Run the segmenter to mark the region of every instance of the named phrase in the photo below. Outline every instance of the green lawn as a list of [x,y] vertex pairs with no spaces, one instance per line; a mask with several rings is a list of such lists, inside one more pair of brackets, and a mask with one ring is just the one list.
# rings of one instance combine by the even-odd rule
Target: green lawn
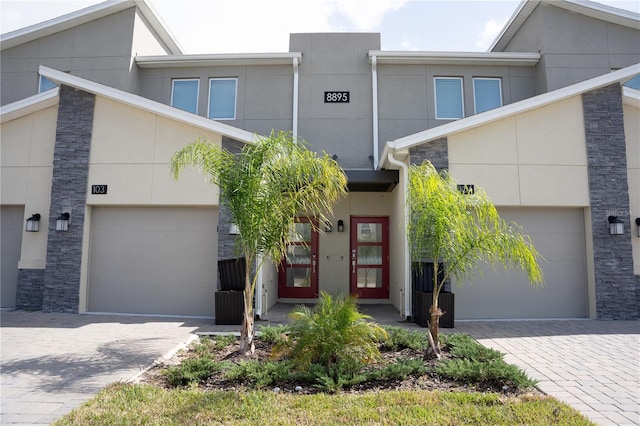
[[218,391],[206,392],[196,389],[182,389],[168,390],[146,385],[115,384],[106,388],[91,400],[58,421],[54,425],[112,424],[117,425],[189,425],[218,424],[239,425],[250,424],[273,425],[334,425],[338,424],[403,425],[593,425],[587,419],[568,406],[550,397],[530,396],[508,397],[494,393],[466,393],[430,391],[384,391],[380,392],[300,395],[267,391]]

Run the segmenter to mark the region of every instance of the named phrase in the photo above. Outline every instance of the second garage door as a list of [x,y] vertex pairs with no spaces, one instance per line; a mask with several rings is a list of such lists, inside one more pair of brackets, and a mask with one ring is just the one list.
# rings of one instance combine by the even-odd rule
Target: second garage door
[[94,312],[199,316],[212,317],[214,313],[214,294],[216,287],[217,261],[217,208],[158,208],[94,207],[92,211],[90,260],[88,294],[88,311]]
[[536,248],[546,260],[542,261],[541,266],[545,275],[546,286],[542,288],[535,289],[530,286],[524,273],[517,271],[505,271],[500,266],[496,272],[484,269],[484,275],[460,287],[454,286],[456,319],[582,318],[587,316],[587,295],[586,258],[583,210],[579,209],[513,209],[499,209],[501,217],[510,222],[513,221],[524,227],[525,233],[530,235]]

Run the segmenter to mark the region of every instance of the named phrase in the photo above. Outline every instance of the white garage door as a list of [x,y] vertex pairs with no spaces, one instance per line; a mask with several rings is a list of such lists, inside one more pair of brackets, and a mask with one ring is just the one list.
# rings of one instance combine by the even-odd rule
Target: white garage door
[[214,313],[214,292],[216,288],[217,260],[217,208],[158,208],[94,207],[92,211],[90,261],[88,295],[88,311],[95,312],[203,316],[212,317]]
[[5,308],[11,308],[15,307],[18,262],[20,258],[24,213],[24,208],[21,206],[3,206],[0,210],[0,275],[1,282],[0,303],[0,307]]
[[465,283],[462,287],[454,286],[456,319],[553,318],[582,318],[587,316],[587,292],[586,259],[583,210],[579,209],[499,209],[501,216],[508,221],[513,221],[524,227],[524,232],[530,235],[536,248],[546,260],[541,263],[545,277],[546,285],[542,288],[534,288],[530,286],[525,274],[518,271],[505,271],[500,266],[496,272],[484,268],[484,276],[476,278],[472,283]]

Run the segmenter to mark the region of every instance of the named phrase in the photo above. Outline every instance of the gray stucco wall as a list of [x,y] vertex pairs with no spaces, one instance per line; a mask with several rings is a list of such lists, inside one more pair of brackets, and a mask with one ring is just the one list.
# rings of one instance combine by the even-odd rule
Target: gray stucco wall
[[[591,209],[595,276],[596,306],[597,319],[638,319],[637,291],[638,278],[634,276],[632,250],[630,235],[632,229],[630,221],[627,168],[621,87],[617,84],[582,95],[583,104],[588,163],[589,187]],[[617,236],[609,234],[609,225],[607,219],[610,215],[616,216],[624,222],[625,234]]]
[[[46,266],[43,287],[42,310],[46,312],[78,312],[83,239],[90,147],[93,123],[95,96],[66,86],[61,86],[54,155]],[[55,231],[56,219],[64,211],[70,211],[70,224],[67,232]]]
[[640,62],[640,30],[627,27],[592,18],[554,6],[552,2],[540,2],[524,24],[503,51],[514,51],[540,52],[543,58],[538,66],[538,81],[542,84],[539,88],[539,93],[560,88]]
[[131,63],[135,7],[119,12],[15,47],[2,50],[0,66],[1,104],[4,105],[35,94],[38,90],[38,67],[42,65],[66,72],[116,88],[129,91],[132,83],[129,78]]

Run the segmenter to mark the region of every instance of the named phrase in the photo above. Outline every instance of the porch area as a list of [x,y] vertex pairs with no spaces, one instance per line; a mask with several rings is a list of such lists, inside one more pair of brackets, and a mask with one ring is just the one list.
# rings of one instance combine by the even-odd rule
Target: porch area
[[[392,304],[358,304],[359,311],[372,317],[373,321],[381,325],[399,326],[405,328],[418,330],[423,329],[414,322],[410,322],[403,318],[398,310]],[[291,322],[288,316],[290,312],[297,304],[287,303],[277,303],[266,311],[266,315],[255,321],[255,325],[258,331],[261,326],[275,326]],[[216,325],[213,320],[210,325],[204,325],[198,328],[197,334],[204,335],[214,335],[220,333],[239,332],[241,325]]]

